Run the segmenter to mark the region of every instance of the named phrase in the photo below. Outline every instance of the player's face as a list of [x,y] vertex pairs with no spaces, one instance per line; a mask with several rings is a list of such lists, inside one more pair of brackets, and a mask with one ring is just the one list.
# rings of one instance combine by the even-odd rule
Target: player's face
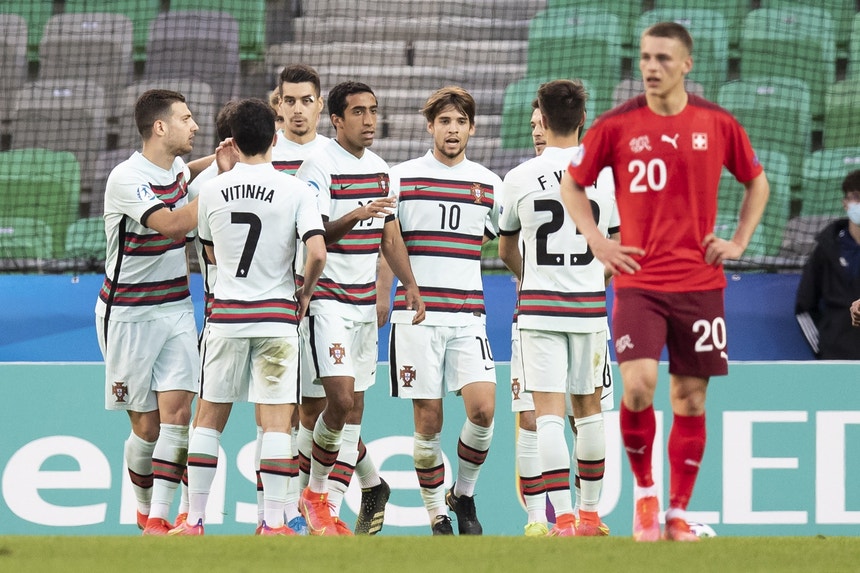
[[165,142],[171,153],[177,156],[184,155],[191,152],[195,135],[199,127],[194,120],[186,103],[182,102],[174,102],[171,106],[171,115],[164,121],[165,133]]
[[372,146],[377,122],[377,99],[372,93],[362,92],[346,96],[347,104],[342,118],[335,115],[330,116],[337,131],[337,140],[346,150],[354,154],[361,154],[365,148]]
[[450,104],[437,115],[432,123],[428,123],[428,130],[434,140],[434,154],[440,159],[445,158],[452,160],[461,158],[464,154],[470,136],[474,134],[475,126],[470,121],[467,115]]
[[280,93],[281,97],[279,108],[279,113],[283,117],[285,133],[290,133],[300,137],[316,131],[320,114],[323,108],[323,100],[316,92],[315,86],[311,82],[291,83],[281,83]]
[[541,155],[546,146],[546,142],[543,127],[541,121],[541,111],[537,108],[534,109],[530,120],[530,124],[534,148],[537,156]]
[[643,80],[646,96],[664,97],[676,94],[684,90],[684,79],[686,75],[692,68],[692,58],[686,48],[681,41],[673,38],[666,38],[650,36],[643,36],[641,40],[639,67]]

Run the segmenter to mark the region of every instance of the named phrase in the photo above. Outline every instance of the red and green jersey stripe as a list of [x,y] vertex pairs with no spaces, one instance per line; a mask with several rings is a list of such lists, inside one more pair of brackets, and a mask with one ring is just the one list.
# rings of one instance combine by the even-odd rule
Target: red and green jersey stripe
[[294,300],[282,299],[269,299],[256,301],[223,300],[216,298],[212,304],[211,313],[208,319],[211,323],[229,324],[246,323],[275,322],[297,325],[297,304]]
[[332,253],[347,254],[376,254],[379,250],[381,244],[382,234],[382,228],[358,229],[354,228],[343,237],[335,243],[327,246],[328,252]]
[[118,306],[151,306],[180,301],[190,297],[187,276],[183,275],[169,280],[152,282],[134,283],[114,283],[106,276],[99,294],[100,299],[108,305],[111,294],[113,292],[113,299],[111,303]]
[[416,178],[401,178],[400,185],[399,201],[404,202],[412,200],[444,201],[459,203],[469,203],[492,208],[494,203],[494,190],[492,186],[476,182],[472,183],[429,178]]
[[151,189],[158,199],[170,207],[187,195],[187,182],[185,181],[184,172],[179,172],[175,181],[168,185],[160,185],[150,184]]
[[303,162],[303,160],[291,160],[289,161],[272,161],[272,164],[275,169],[280,172],[284,172],[291,175],[295,175],[295,174]]
[[378,173],[376,174],[348,175],[349,174],[332,175],[330,191],[332,200],[344,200],[373,199],[388,196],[390,187],[388,173]]
[[403,238],[410,256],[432,256],[458,258],[472,260],[481,260],[481,248],[483,237],[463,234],[431,231],[410,231],[403,233]]
[[[421,296],[425,304],[426,312],[465,313],[485,315],[483,294],[481,291],[435,288],[421,288]],[[400,284],[396,290],[394,302],[394,310],[407,310],[405,298],[405,290]]]
[[132,233],[126,233],[124,243],[122,249],[122,254],[129,256],[158,256],[175,249],[183,249],[187,239],[175,240],[160,234],[154,234],[140,235]]
[[519,293],[517,312],[519,316],[547,316],[555,318],[598,318],[607,316],[606,303],[606,296],[604,291],[594,292],[564,293],[541,290],[524,290]]
[[362,284],[339,284],[329,279],[319,278],[313,297],[316,300],[332,300],[351,305],[376,305],[376,286],[375,281],[370,283]]

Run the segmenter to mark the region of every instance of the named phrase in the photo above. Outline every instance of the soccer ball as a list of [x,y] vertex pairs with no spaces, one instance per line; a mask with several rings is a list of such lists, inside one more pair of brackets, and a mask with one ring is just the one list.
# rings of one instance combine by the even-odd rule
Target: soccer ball
[[702,538],[707,538],[716,537],[717,535],[714,529],[710,525],[702,523],[696,522],[689,522],[688,524],[691,530],[697,537]]

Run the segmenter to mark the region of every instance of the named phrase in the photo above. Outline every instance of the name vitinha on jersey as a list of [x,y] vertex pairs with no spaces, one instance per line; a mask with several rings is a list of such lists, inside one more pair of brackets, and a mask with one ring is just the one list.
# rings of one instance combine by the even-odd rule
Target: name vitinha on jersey
[[274,193],[274,189],[268,189],[264,186],[249,184],[241,184],[221,189],[222,196],[225,202],[241,199],[256,199],[272,203]]

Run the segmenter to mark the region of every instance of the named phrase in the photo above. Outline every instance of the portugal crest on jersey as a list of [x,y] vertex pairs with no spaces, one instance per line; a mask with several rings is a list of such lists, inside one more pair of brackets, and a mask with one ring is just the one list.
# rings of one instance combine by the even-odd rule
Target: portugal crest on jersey
[[484,195],[484,191],[480,183],[476,183],[472,183],[471,188],[471,193],[474,198],[474,202],[479,205]]
[[521,390],[521,386],[518,378],[513,378],[511,383],[512,399],[515,400],[521,399],[519,395]]
[[329,349],[329,353],[330,357],[334,358],[334,364],[342,364],[342,361],[345,355],[345,349],[342,345],[342,343],[333,343]]
[[388,194],[390,186],[390,179],[388,173],[379,173],[378,176],[378,186],[385,196]]
[[416,378],[416,372],[412,366],[405,366],[400,369],[399,375],[402,382],[403,382],[403,388],[412,387],[412,383]]
[[116,403],[126,403],[126,398],[128,395],[128,387],[126,383],[122,382],[114,382],[112,389],[112,393],[116,399]]

